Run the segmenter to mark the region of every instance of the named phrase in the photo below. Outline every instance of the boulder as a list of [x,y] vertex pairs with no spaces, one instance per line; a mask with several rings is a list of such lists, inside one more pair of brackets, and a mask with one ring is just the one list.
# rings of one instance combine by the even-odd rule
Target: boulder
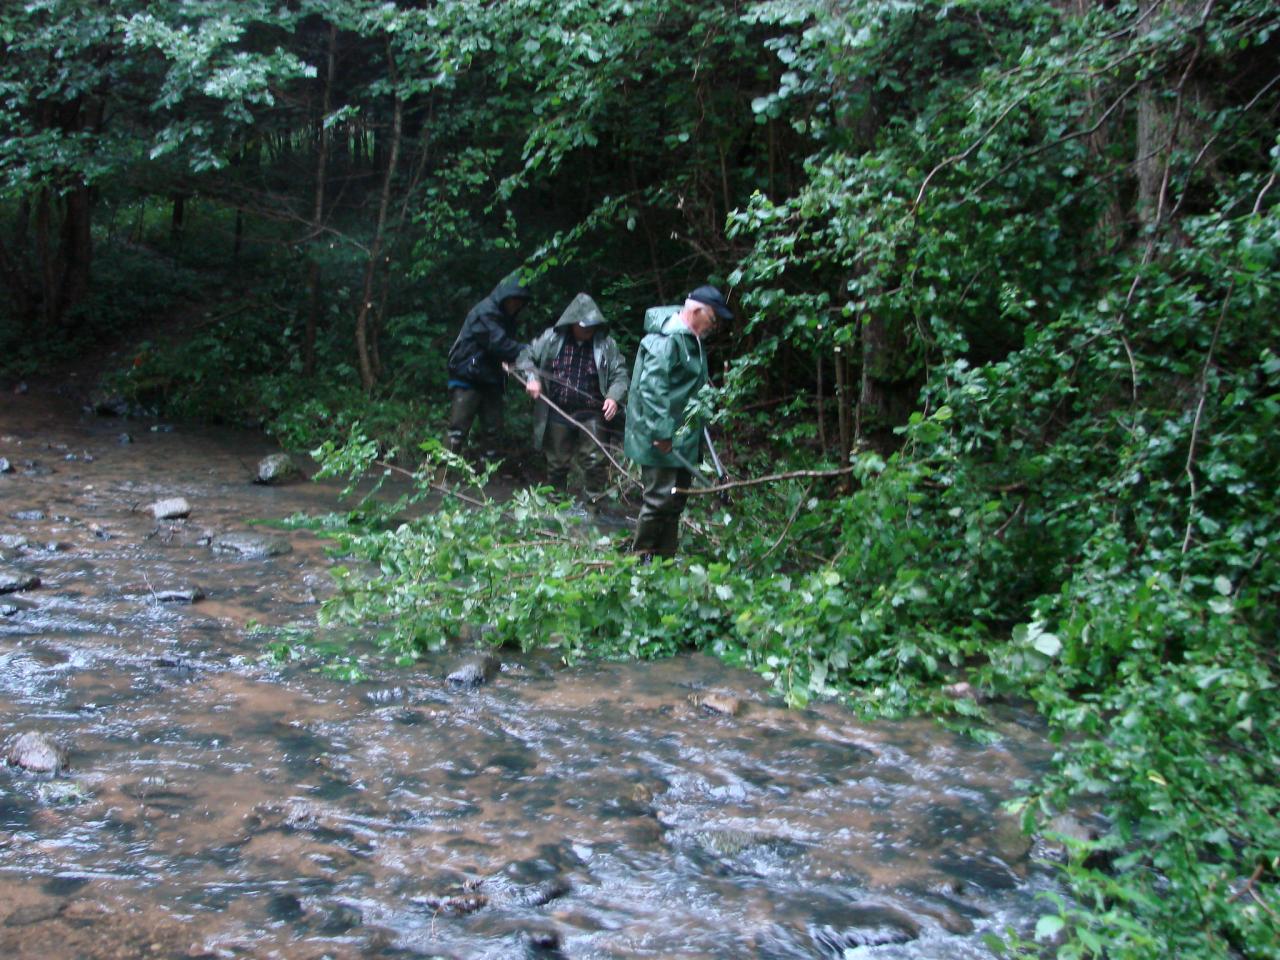
[[255,482],[261,484],[279,484],[299,476],[301,472],[290,456],[284,452],[264,457],[258,464]]
[[29,731],[18,736],[11,744],[6,754],[6,760],[9,764],[34,773],[54,773],[66,767],[68,762],[66,750],[47,735],[37,732]]
[[203,599],[205,595],[200,587],[193,585],[185,586],[154,591],[154,599],[159,603],[193,604]]
[[40,585],[39,577],[27,571],[0,563],[0,594],[28,590]]
[[11,473],[15,470],[8,459],[0,457],[0,474],[7,473]]
[[161,500],[151,504],[150,509],[157,520],[177,519],[189,517],[191,510],[190,504],[183,497],[175,497]]
[[465,661],[447,675],[447,681],[455,686],[470,688],[487,683],[500,670],[500,662],[492,653],[485,653]]
[[739,698],[724,693],[711,692],[690,695],[690,703],[708,713],[731,717],[735,716],[740,712],[741,704]]
[[292,549],[290,544],[282,539],[254,533],[226,533],[214,537],[210,545],[213,552],[232,554],[245,559],[263,559],[288,554]]

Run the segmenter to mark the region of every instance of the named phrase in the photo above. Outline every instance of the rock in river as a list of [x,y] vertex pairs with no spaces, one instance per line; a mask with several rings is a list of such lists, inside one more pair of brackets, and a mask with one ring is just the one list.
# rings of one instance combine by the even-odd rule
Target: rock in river
[[485,653],[464,662],[447,675],[448,682],[456,686],[465,687],[473,687],[481,685],[489,681],[500,670],[500,664],[497,658],[489,653]]
[[204,598],[205,594],[198,586],[192,585],[154,591],[154,598],[159,603],[193,604]]
[[160,500],[152,504],[151,509],[154,516],[157,520],[176,519],[189,517],[191,510],[190,504],[182,496]]
[[291,545],[285,540],[254,533],[227,533],[215,537],[211,543],[211,548],[216,552],[233,554],[246,559],[261,559],[284,555],[291,551]]
[[6,759],[9,764],[36,773],[51,773],[59,771],[67,765],[67,751],[45,734],[29,731],[17,737],[12,743],[6,755]]
[[255,482],[262,484],[276,484],[284,482],[299,475],[300,471],[288,454],[280,453],[265,457],[258,464]]
[[39,586],[40,582],[39,577],[27,571],[8,565],[0,564],[0,594],[26,590]]
[[0,457],[0,473],[12,473],[14,468],[8,459]]

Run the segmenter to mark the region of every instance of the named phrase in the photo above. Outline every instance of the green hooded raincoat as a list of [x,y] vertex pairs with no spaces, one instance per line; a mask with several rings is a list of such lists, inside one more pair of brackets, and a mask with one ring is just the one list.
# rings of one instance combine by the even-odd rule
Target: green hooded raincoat
[[[663,306],[646,310],[644,326],[646,333],[639,346],[633,371],[623,448],[628,457],[642,466],[685,468],[700,461],[702,430],[700,424],[684,424],[684,411],[690,400],[707,381],[708,375],[705,353],[699,340],[678,317],[680,306]],[[671,439],[673,447],[671,454],[663,454],[652,446],[654,440]]]

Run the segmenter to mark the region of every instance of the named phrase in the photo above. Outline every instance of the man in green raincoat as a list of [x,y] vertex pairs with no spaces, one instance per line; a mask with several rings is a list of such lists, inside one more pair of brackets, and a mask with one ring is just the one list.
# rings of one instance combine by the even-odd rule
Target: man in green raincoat
[[448,384],[451,400],[447,439],[448,449],[459,454],[478,413],[483,424],[482,439],[487,455],[492,455],[499,441],[503,424],[503,400],[506,377],[503,365],[514,362],[524,345],[516,338],[516,318],[531,297],[529,291],[512,275],[499,283],[488,297],[484,298],[469,311],[448,356]]
[[[576,455],[583,472],[583,500],[589,510],[599,505],[606,488],[607,476],[604,453],[586,434],[601,440],[606,422],[613,420],[627,393],[629,379],[621,352],[608,330],[608,323],[590,296],[581,292],[567,307],[554,326],[541,333],[520,355],[516,368],[526,379],[526,391],[536,404],[534,415],[534,447],[546,451],[549,484],[567,493],[570,470]],[[547,402],[537,402],[544,397],[551,400],[565,415],[552,409]]]
[[678,546],[680,517],[687,498],[673,492],[675,488],[687,488],[691,480],[690,469],[701,457],[702,424],[684,424],[686,406],[707,380],[707,362],[702,340],[713,332],[719,321],[730,321],[734,317],[718,288],[703,285],[690,293],[682,306],[654,307],[645,314],[645,332],[635,359],[623,446],[627,456],[640,465],[644,493],[632,548],[642,555],[674,556]]

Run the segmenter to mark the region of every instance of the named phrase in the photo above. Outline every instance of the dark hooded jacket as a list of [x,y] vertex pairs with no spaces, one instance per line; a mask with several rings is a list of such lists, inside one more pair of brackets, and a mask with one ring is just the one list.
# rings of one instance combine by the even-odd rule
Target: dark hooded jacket
[[502,387],[506,381],[500,363],[515,361],[524,345],[515,338],[515,320],[504,313],[501,306],[503,300],[513,298],[530,300],[529,291],[512,276],[498,284],[490,294],[470,310],[448,355],[448,371],[451,385],[464,385],[472,387]]
[[[621,407],[627,393],[629,378],[621,352],[614,339],[608,332],[608,323],[591,297],[582,292],[570,303],[554,326],[543,332],[520,355],[517,368],[524,376],[535,375],[543,379],[571,335],[570,328],[582,320],[598,328],[592,339],[594,360],[597,368],[600,390],[604,398],[612,399]],[[544,403],[538,403],[534,410],[533,425],[535,449],[542,449],[550,408]]]

